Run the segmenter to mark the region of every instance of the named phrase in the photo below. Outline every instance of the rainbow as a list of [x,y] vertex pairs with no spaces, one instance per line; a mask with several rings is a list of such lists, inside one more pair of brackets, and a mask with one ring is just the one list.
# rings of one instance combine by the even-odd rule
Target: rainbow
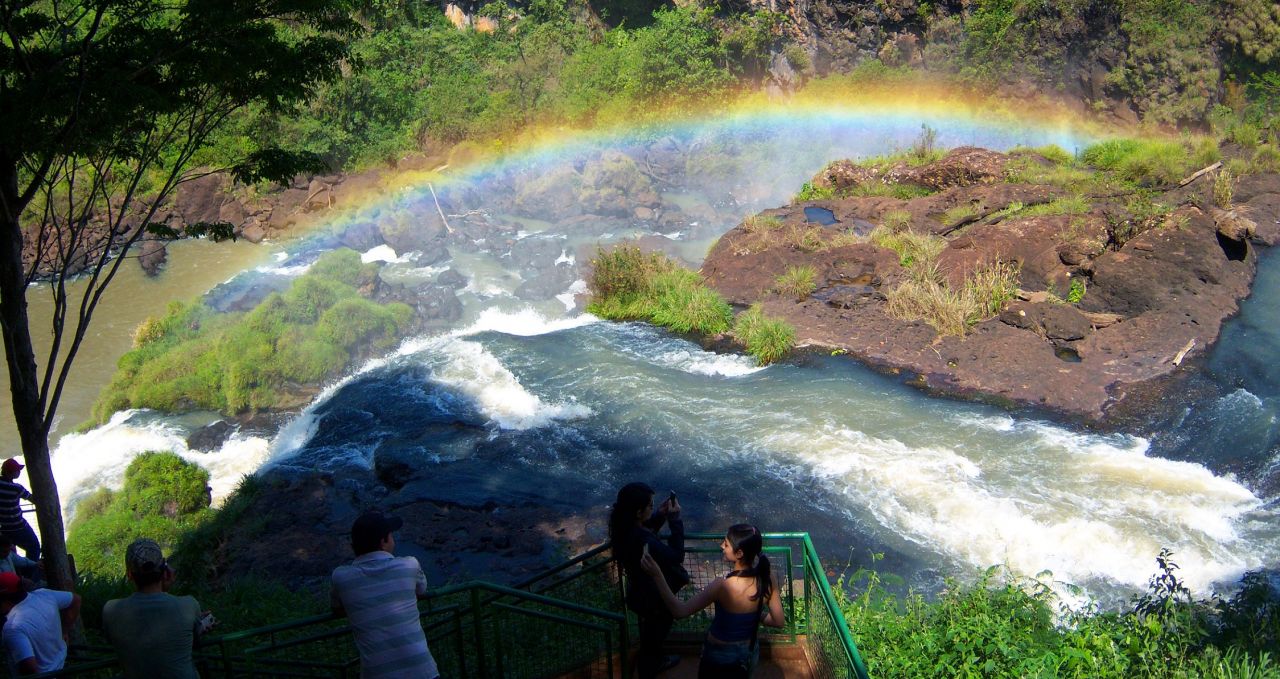
[[554,167],[581,161],[607,149],[632,150],[664,137],[691,143],[718,144],[752,161],[750,172],[786,183],[787,196],[827,161],[849,157],[863,157],[907,148],[925,124],[936,131],[939,146],[973,145],[996,149],[1053,144],[1075,153],[1098,139],[1134,130],[1110,129],[1061,103],[1046,99],[1015,99],[991,96],[937,82],[850,86],[820,80],[796,94],[781,99],[754,92],[708,105],[714,112],[709,114],[686,104],[682,108],[664,107],[626,119],[606,120],[590,128],[562,126],[533,126],[510,138],[486,143],[464,142],[428,162],[429,168],[391,171],[380,174],[377,181],[353,182],[365,188],[341,191],[336,209],[319,213],[300,224],[300,233],[333,233],[362,220],[374,219],[388,209],[436,209],[434,202],[461,189],[491,186],[511,190],[520,177],[536,177]]

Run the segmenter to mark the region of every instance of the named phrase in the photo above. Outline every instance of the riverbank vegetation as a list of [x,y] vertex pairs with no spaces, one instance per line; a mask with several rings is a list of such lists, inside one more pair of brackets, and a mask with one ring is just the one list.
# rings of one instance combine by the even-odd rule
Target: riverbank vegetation
[[335,376],[359,357],[387,350],[407,332],[414,320],[414,310],[401,303],[379,304],[362,296],[360,290],[376,286],[377,264],[362,264],[358,253],[344,248],[327,253],[283,292],[270,294],[248,313],[219,313],[200,302],[171,304],[165,315],[146,321],[136,330],[134,348],[119,360],[117,371],[95,404],[94,417],[102,423],[117,411],[129,408],[150,408],[170,412],[212,410],[228,414],[272,409],[286,405],[290,392]]
[[[1238,0],[1215,7],[1192,0],[1130,0],[1087,12],[1073,5],[984,0],[955,9],[939,3],[922,3],[916,12],[894,17],[897,10],[882,4],[857,20],[861,24],[882,14],[900,38],[884,33],[879,55],[848,68],[835,68],[832,57],[794,39],[806,31],[797,17],[778,12],[689,3],[673,7],[570,0],[537,0],[526,3],[489,2],[467,19],[472,26],[459,29],[434,3],[365,3],[353,17],[369,29],[350,44],[354,58],[340,80],[321,86],[305,105],[284,115],[262,106],[234,116],[205,156],[212,166],[265,138],[316,154],[336,170],[391,162],[413,151],[439,155],[460,142],[476,148],[496,150],[530,128],[610,126],[691,113],[704,115],[728,104],[739,94],[783,77],[782,88],[809,90],[817,97],[874,83],[934,82],[982,97],[994,86],[1017,82],[1043,83],[1048,88],[1100,51],[1100,44],[1118,45],[1111,71],[1088,74],[1094,84],[1082,95],[1099,112],[1131,106],[1143,119],[1156,123],[1215,121],[1215,127],[1251,148],[1268,140],[1280,115],[1280,81],[1272,70],[1280,57],[1266,45],[1280,23],[1258,0]],[[925,147],[912,160],[925,165],[933,148]],[[1061,82],[1071,92],[1079,84]]]
[[599,250],[591,263],[587,284],[590,295],[587,311],[604,319],[645,321],[682,333],[694,333],[705,336],[721,335],[732,329],[732,335],[761,366],[782,359],[794,345],[794,330],[782,320],[766,317],[758,304],[735,317],[732,307],[720,295],[705,284],[698,273],[684,268],[660,252],[645,253],[637,245],[623,244],[612,248]]
[[1157,570],[1146,591],[1118,610],[1099,610],[1095,605],[1069,610],[1050,585],[1078,592],[1076,587],[1039,578],[1017,577],[998,565],[985,570],[975,582],[966,584],[950,578],[937,598],[914,592],[903,593],[886,584],[893,577],[860,569],[836,588],[845,615],[872,676],[885,678],[976,677],[992,678],[1061,677],[1133,679],[1247,679],[1280,677],[1275,650],[1280,647],[1280,602],[1266,572],[1246,573],[1236,594],[1197,601],[1179,580],[1172,554],[1163,551],[1156,559]]

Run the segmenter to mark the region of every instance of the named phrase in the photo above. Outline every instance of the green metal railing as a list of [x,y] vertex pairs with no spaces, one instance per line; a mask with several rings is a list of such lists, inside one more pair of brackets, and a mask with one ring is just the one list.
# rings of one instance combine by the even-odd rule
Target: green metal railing
[[[636,638],[635,621],[622,604],[625,579],[605,544],[510,588],[478,580],[431,591],[419,608],[431,651],[445,676],[461,679],[589,678],[630,676],[630,640]],[[781,629],[763,628],[762,639],[770,645],[803,644],[816,678],[869,679],[808,533],[766,533],[767,552],[784,604],[786,623]],[[326,614],[209,638],[203,641],[196,658],[204,677],[358,677],[358,652],[345,619]],[[688,534],[685,564],[693,581],[680,595],[690,596],[726,570],[718,547],[722,534]],[[78,647],[68,668],[37,677],[112,677],[119,673],[109,648]],[[708,626],[710,610],[678,622],[675,630],[700,634]]]

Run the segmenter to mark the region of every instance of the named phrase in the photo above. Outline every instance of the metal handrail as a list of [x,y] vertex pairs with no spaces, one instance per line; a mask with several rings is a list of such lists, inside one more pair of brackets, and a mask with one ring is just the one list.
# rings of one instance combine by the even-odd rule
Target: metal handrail
[[[615,649],[628,649],[629,622],[620,587],[623,573],[617,572],[618,586],[607,601],[614,610],[548,595],[549,591],[616,563],[611,554],[611,546],[606,543],[511,587],[477,580],[431,590],[423,598],[420,614],[434,620],[423,628],[433,631],[452,627],[461,663],[483,664],[484,640],[479,629],[501,610],[604,635],[605,656],[597,661],[607,663],[612,677]],[[820,649],[842,675],[865,679],[869,675],[807,532],[764,533],[767,553],[781,555],[787,577],[778,585],[788,601],[787,624],[781,636],[773,635],[774,643],[803,634],[814,644],[814,634],[821,630],[828,645]],[[204,661],[220,666],[227,677],[254,664],[274,664],[290,662],[264,654],[350,634],[350,626],[344,625],[277,642],[276,635],[339,621],[341,616],[329,613],[203,638],[199,655]],[[70,676],[113,666],[114,659],[101,659],[78,664],[40,677]],[[339,662],[323,661],[319,657],[301,663],[307,667],[352,668],[358,659]],[[720,540],[722,533],[688,533],[685,538],[691,541]],[[231,644],[266,637],[265,642],[233,653]],[[431,607],[433,602],[464,595],[470,602]],[[580,564],[584,568],[548,583],[538,592],[533,588]],[[629,667],[629,653],[617,654],[624,677]],[[464,638],[463,619],[474,629],[474,639]],[[801,582],[794,579],[793,570],[799,566],[806,574]],[[803,601],[805,616],[797,615],[797,600]],[[534,604],[545,609],[521,608],[513,603]],[[826,614],[815,619],[813,605]],[[801,583],[805,591],[798,597],[794,589]],[[792,550],[799,547],[800,558],[794,561]],[[694,548],[694,553],[712,550]],[[822,630],[809,626],[820,623]],[[449,630],[439,638],[448,638]]]

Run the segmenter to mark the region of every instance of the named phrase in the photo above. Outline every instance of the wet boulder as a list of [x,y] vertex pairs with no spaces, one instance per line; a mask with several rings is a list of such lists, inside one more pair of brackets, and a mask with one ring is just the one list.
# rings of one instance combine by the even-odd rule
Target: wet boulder
[[623,153],[612,151],[604,154],[597,160],[587,163],[582,173],[582,181],[577,198],[588,213],[622,216],[631,216],[636,206],[655,207],[661,203],[650,179],[641,172],[635,161]]

